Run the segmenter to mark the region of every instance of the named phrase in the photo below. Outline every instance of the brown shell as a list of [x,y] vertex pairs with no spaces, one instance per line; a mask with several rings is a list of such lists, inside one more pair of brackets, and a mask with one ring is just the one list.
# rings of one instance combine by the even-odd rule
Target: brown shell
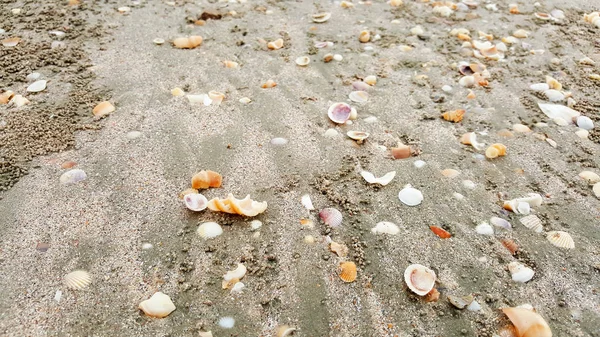
[[456,109],[458,110],[448,111],[446,112],[441,115],[443,119],[456,123],[461,122],[466,111],[463,109]]
[[411,152],[410,147],[406,145],[401,144],[397,146],[399,147],[392,147],[391,150],[391,154],[394,159],[403,159],[408,158],[411,156]]
[[222,177],[219,173],[209,170],[203,170],[193,175],[191,183],[193,189],[205,189],[211,187],[216,188],[221,187],[222,181]]
[[433,288],[425,297],[425,301],[428,302],[437,302],[438,300],[440,295],[439,291],[435,288]]
[[512,240],[510,239],[505,239],[501,240],[502,245],[513,255],[515,255],[515,254],[519,249],[518,245]]
[[355,263],[353,262],[347,261],[349,262],[343,262],[340,264],[339,273],[339,277],[345,282],[352,282],[356,280],[357,274],[357,268]]

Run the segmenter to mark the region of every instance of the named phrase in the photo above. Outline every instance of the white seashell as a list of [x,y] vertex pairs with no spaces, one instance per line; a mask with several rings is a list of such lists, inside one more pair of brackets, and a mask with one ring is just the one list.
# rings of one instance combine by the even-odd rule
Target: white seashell
[[234,328],[235,322],[234,318],[230,317],[221,317],[223,318],[219,319],[218,324],[221,328],[228,329]]
[[600,199],[600,182],[596,183],[595,183],[593,187],[593,193],[594,193],[596,197]]
[[477,136],[475,132],[470,132],[465,134],[460,138],[461,143],[473,146],[476,150],[483,150],[485,147],[485,143],[479,143],[477,140]]
[[224,232],[223,231],[220,225],[215,222],[206,222],[199,226],[197,230],[198,235],[205,239],[211,239],[216,237],[222,234]]
[[307,66],[310,62],[310,58],[307,56],[303,56],[296,58],[296,60],[295,61],[298,66]]
[[540,92],[544,92],[550,89],[549,85],[546,83],[535,83],[537,84],[532,84],[530,87],[531,90]]
[[475,85],[476,81],[474,77],[475,76],[464,76],[459,80],[459,84],[464,87],[472,87]]
[[333,57],[333,59],[337,61],[341,61],[343,60],[343,56],[339,54],[335,54]]
[[473,181],[469,180],[463,180],[463,186],[468,189],[474,189],[476,188],[476,184]]
[[333,138],[339,135],[339,134],[335,129],[329,128],[323,135],[324,137]]
[[542,111],[545,115],[552,119],[560,118],[568,122],[574,118],[580,116],[579,112],[568,107],[561,105],[550,104],[538,103],[538,105]]
[[578,116],[580,117],[576,117],[575,121],[578,127],[585,130],[591,130],[594,128],[594,124],[592,120],[588,117],[584,116]]
[[435,284],[436,279],[436,275],[434,271],[422,265],[418,264],[412,264],[405,269],[404,275],[404,279],[409,289],[418,295],[423,296],[430,292],[433,288]]
[[126,138],[128,138],[130,140],[136,139],[142,136],[142,133],[138,131],[131,131],[126,134]]
[[560,20],[565,18],[565,15],[563,11],[558,9],[553,9],[550,13],[551,17],[557,20]]
[[399,233],[400,231],[399,227],[395,224],[391,222],[387,222],[383,221],[385,222],[380,222],[376,224],[376,226],[371,229],[372,233],[377,234],[386,234],[395,235]]
[[72,184],[85,180],[87,177],[86,172],[81,169],[72,169],[62,174],[60,178],[60,183],[65,184]]
[[410,31],[412,35],[420,35],[424,34],[424,29],[419,25],[416,26],[410,29]]
[[411,206],[415,206],[419,205],[423,201],[423,197],[422,192],[414,188],[409,184],[410,185],[407,185],[400,191],[398,196],[400,201],[406,205]]
[[91,276],[87,271],[81,270],[76,270],[64,276],[64,282],[66,286],[70,289],[76,290],[80,290],[88,286],[92,281]]
[[482,308],[480,304],[475,300],[474,300],[467,306],[467,310],[474,312],[480,311]]
[[513,32],[513,36],[519,38],[527,38],[529,34],[528,32],[522,29],[520,29]]
[[589,133],[589,131],[583,129],[579,129],[579,130],[574,133],[580,138],[583,139],[588,139]]
[[600,176],[597,174],[591,171],[581,171],[583,172],[579,173],[579,177],[585,180],[591,185],[595,184],[599,182],[600,182]]
[[126,6],[122,6],[122,7],[117,8],[118,12],[123,13],[127,13],[131,11],[131,8]]
[[329,107],[328,112],[328,118],[335,123],[342,124],[346,122],[350,117],[351,112],[352,108],[346,103],[341,102],[339,103],[334,103]]
[[33,72],[35,73],[28,74],[26,77],[27,81],[34,81],[38,80],[41,76],[42,75],[38,72]]
[[139,304],[139,308],[147,315],[153,317],[159,318],[163,318],[167,316],[176,309],[175,305],[174,305],[169,296],[161,292],[156,292],[150,299],[143,301]]
[[433,13],[443,17],[448,17],[454,12],[450,7],[446,6],[437,6],[433,8]]
[[320,13],[312,15],[312,18],[313,22],[318,23],[323,23],[327,21],[331,17],[331,13],[325,12],[321,13]]
[[358,131],[352,130],[347,132],[347,136],[352,139],[357,141],[358,144],[360,144],[366,139],[369,137],[369,133],[361,131]]
[[278,137],[271,139],[270,143],[273,145],[281,146],[282,145],[286,145],[288,142],[288,140],[284,138]]
[[204,94],[200,94],[196,95],[188,94],[186,97],[190,103],[194,104],[195,103],[202,103],[206,106],[210,105],[212,102],[212,100],[208,95]]
[[368,93],[365,91],[352,91],[349,95],[349,99],[354,102],[360,103],[364,103],[368,101]]
[[392,171],[387,173],[383,176],[379,178],[377,178],[371,173],[367,171],[361,171],[360,173],[361,175],[368,183],[373,184],[381,184],[379,185],[385,186],[390,183],[393,178],[395,177],[396,173],[396,171]]
[[208,96],[212,101],[211,100],[211,104],[220,105],[225,97],[226,96],[222,93],[214,90],[210,90],[212,91],[209,91]]
[[453,197],[458,200],[463,200],[465,198],[464,195],[461,194],[457,192],[455,192],[454,194],[453,192]]
[[208,201],[206,197],[204,195],[197,193],[189,193],[191,194],[186,194],[183,199],[186,206],[189,209],[196,212],[201,211],[207,208]]
[[564,94],[557,90],[551,89],[544,91],[545,96],[551,101],[554,102],[561,101],[565,98]]
[[[503,207],[508,210],[510,210],[518,214],[523,214],[520,210],[528,211],[530,207],[537,207],[541,206],[543,200],[542,196],[536,193],[529,193],[527,197],[518,198],[506,201],[504,203]],[[520,205],[520,203],[527,203],[529,206],[529,208],[523,205]]]
[[571,236],[567,232],[561,231],[550,231],[547,235],[547,240],[555,246],[561,248],[573,249],[575,247],[574,242]]
[[259,220],[254,220],[250,222],[250,227],[252,231],[255,231],[261,228],[262,226],[262,222]]
[[244,97],[240,99],[239,102],[243,104],[248,104],[252,101],[251,99],[247,97]]
[[315,209],[313,205],[312,201],[309,195],[307,194],[306,194],[301,197],[301,202],[304,207],[308,210],[313,210]]
[[143,243],[141,247],[143,251],[144,250],[149,250],[153,248],[153,245],[150,243]]
[[161,38],[155,38],[154,40],[153,38],[153,43],[157,45],[161,45],[165,43],[165,40]]
[[281,325],[283,326],[279,326],[276,330],[276,337],[287,337],[292,335],[294,331],[298,330],[297,329],[286,325]]
[[366,91],[369,87],[370,89],[370,85],[362,81],[356,81],[352,83],[353,90],[354,89],[355,89],[359,91]]
[[224,281],[228,282],[237,279],[237,280],[241,280],[245,275],[247,271],[247,269],[243,264],[239,263],[236,269],[231,271],[227,271],[227,272],[223,277]]
[[490,223],[495,226],[498,227],[506,229],[511,229],[512,227],[512,226],[507,220],[497,217],[493,217],[490,219]]
[[417,168],[421,168],[425,166],[426,164],[427,163],[421,160],[417,160],[412,164]]
[[376,122],[377,121],[377,117],[373,116],[370,116],[364,119],[365,124],[366,123],[371,124]]
[[494,235],[493,227],[491,226],[487,223],[483,223],[476,226],[476,229],[475,229],[478,234],[491,236]]
[[511,274],[513,281],[521,283],[525,283],[531,280],[535,273],[532,269],[526,266],[519,262],[514,261],[508,264],[508,268]]
[[332,227],[339,227],[342,223],[343,218],[342,213],[338,210],[334,208],[325,208],[319,212],[319,216],[324,223]]
[[47,81],[45,80],[39,80],[29,85],[26,90],[29,92],[40,92],[46,89],[46,85]]
[[529,203],[525,202],[518,202],[517,205],[517,212],[514,213],[527,215],[530,213],[531,209],[531,207]]
[[236,282],[233,286],[230,292],[233,293],[242,293],[243,289],[245,288],[245,284],[241,282]]
[[532,131],[531,130],[528,126],[521,124],[514,124],[513,127],[512,127],[515,132],[520,132],[524,133]]
[[541,220],[535,215],[528,215],[518,220],[524,225],[524,226],[538,233],[542,233],[543,227]]
[[211,331],[205,332],[200,331],[199,333],[199,337],[213,337],[213,335]]

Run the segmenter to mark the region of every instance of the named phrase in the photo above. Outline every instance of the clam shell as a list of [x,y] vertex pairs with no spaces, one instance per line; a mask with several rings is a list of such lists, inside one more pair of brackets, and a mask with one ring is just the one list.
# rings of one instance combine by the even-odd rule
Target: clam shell
[[211,187],[216,188],[221,187],[222,181],[222,177],[219,173],[209,170],[202,170],[194,175],[191,180],[191,184],[192,188],[197,189],[206,189]]
[[329,128],[323,135],[324,137],[331,138],[337,137],[339,134],[335,129]]
[[319,216],[322,221],[326,224],[332,227],[339,227],[342,223],[343,218],[342,213],[338,210],[334,208],[325,208],[319,212]]
[[402,159],[409,158],[411,155],[411,150],[409,146],[403,144],[399,144],[398,147],[393,147],[390,149],[392,158],[397,159]]
[[298,66],[307,66],[310,62],[310,58],[307,56],[303,56],[296,58],[296,60],[295,61]]
[[323,13],[319,13],[312,15],[312,21],[316,23],[323,23],[330,19],[331,15],[331,13],[325,12],[321,12]]
[[520,132],[524,133],[531,132],[531,130],[528,126],[521,124],[514,124],[513,127],[512,127],[515,132]]
[[271,139],[270,143],[273,145],[275,145],[280,146],[285,145],[289,142],[288,139],[280,137],[276,137],[276,138]]
[[359,103],[364,103],[368,101],[368,97],[369,97],[368,93],[365,91],[352,91],[349,95],[349,99],[354,102]]
[[600,199],[600,182],[596,183],[595,183],[593,187],[593,193],[594,193],[596,197]]
[[543,227],[541,220],[535,215],[529,215],[519,219],[522,225],[538,233],[542,233]]
[[28,86],[26,90],[29,92],[40,92],[46,89],[46,85],[47,81],[45,80],[38,80]]
[[22,106],[30,103],[30,101],[26,98],[21,95],[16,95],[10,100],[9,105],[13,105],[17,107],[21,107]]
[[589,117],[585,116],[580,116],[575,118],[575,122],[579,128],[586,130],[592,130],[594,128],[594,124],[592,120]]
[[65,275],[63,280],[65,285],[70,289],[76,290],[80,290],[88,286],[92,281],[91,276],[87,271],[81,270],[77,270],[72,272]]
[[345,282],[349,283],[355,281],[357,276],[357,268],[355,263],[353,262],[348,261],[346,262],[342,262],[339,267],[339,277]]
[[272,50],[277,50],[282,48],[284,43],[283,38],[282,40],[281,38],[274,41],[269,42],[267,43],[267,47]]
[[597,174],[591,171],[581,171],[583,172],[579,173],[579,177],[585,180],[591,185],[595,184],[599,182],[600,182],[600,176]]
[[156,292],[150,299],[143,301],[139,304],[139,309],[141,309],[147,316],[159,318],[163,318],[167,316],[176,309],[175,305],[174,305],[169,296],[161,292]]
[[5,47],[15,47],[21,40],[20,38],[16,37],[12,38],[8,38],[1,40],[1,44]]
[[72,169],[62,174],[60,178],[60,183],[65,184],[73,184],[84,180],[87,178],[87,174],[81,169]]
[[494,235],[493,227],[491,226],[487,223],[482,223],[478,225],[477,225],[475,230],[476,230],[477,233],[481,235],[486,235],[490,236]]
[[371,32],[364,30],[366,31],[361,31],[359,35],[359,40],[361,43],[365,43],[369,42],[371,38],[370,33]]
[[399,227],[395,224],[391,222],[389,222],[383,221],[385,222],[380,222],[375,225],[371,230],[372,233],[377,234],[386,234],[395,235],[399,233],[400,231]]
[[301,202],[304,207],[308,210],[313,210],[315,209],[313,205],[312,201],[309,195],[307,194],[306,194],[301,197]]
[[432,290],[435,284],[436,279],[436,275],[434,271],[422,265],[418,264],[412,264],[405,269],[404,275],[404,279],[409,289],[415,293],[420,296],[424,296]]
[[406,185],[398,194],[399,200],[403,203],[408,206],[416,206],[420,204],[423,200],[423,196],[421,192],[410,185]]
[[371,172],[365,171],[361,171],[360,173],[361,175],[368,183],[373,184],[379,184],[383,186],[385,186],[391,182],[395,176],[396,175],[396,171],[392,171],[387,173],[383,176],[379,178],[376,178]]
[[334,103],[329,107],[328,112],[328,118],[335,123],[342,124],[346,122],[350,117],[351,112],[352,108],[348,104],[341,102],[337,103]]
[[517,336],[528,337],[552,337],[552,332],[543,317],[531,310],[522,308],[503,308],[502,311],[506,314],[517,330]]
[[459,80],[459,85],[469,88],[474,86],[476,82],[474,76],[465,76],[460,79]]
[[212,101],[212,103],[215,103],[216,105],[220,105],[223,100],[225,97],[226,96],[222,93],[217,91],[209,91],[208,96]]
[[211,239],[216,237],[222,234],[223,230],[220,225],[215,222],[206,222],[202,224],[197,228],[197,234],[203,238],[206,239]]
[[443,239],[447,239],[451,237],[451,235],[449,232],[438,226],[429,226],[430,229],[434,234]]
[[534,91],[543,92],[544,92],[550,89],[549,85],[546,83],[538,83],[530,85],[530,89]]
[[507,220],[497,217],[493,217],[490,219],[490,223],[495,226],[498,227],[506,229],[511,229],[512,227],[512,226]]
[[329,249],[333,252],[340,257],[346,257],[348,254],[349,250],[347,246],[346,245],[337,243],[332,241],[332,242],[329,243]]
[[359,144],[369,137],[369,133],[361,131],[356,131],[352,130],[347,132],[347,136],[352,139],[357,141]]
[[115,107],[109,101],[105,101],[100,103],[93,108],[93,115],[97,117],[101,117],[111,113],[115,111]]
[[547,235],[547,240],[555,246],[561,248],[573,249],[575,247],[574,242],[571,236],[567,232],[561,231],[550,231]]
[[157,45],[161,45],[164,44],[165,40],[161,38],[155,38],[154,40],[153,38],[153,43]]
[[364,83],[366,83],[371,86],[375,86],[377,82],[377,77],[374,75],[370,75],[364,78]]
[[204,195],[197,193],[189,193],[191,194],[186,194],[184,197],[184,202],[187,208],[191,210],[196,212],[201,211],[207,208],[208,201],[206,197]]
[[565,97],[565,95],[561,92],[557,90],[551,89],[544,91],[544,95],[552,102],[562,101]]
[[512,280],[516,282],[523,283],[530,281],[533,277],[535,273],[532,269],[526,266],[519,262],[514,261],[514,262],[509,263],[508,268],[511,274]]

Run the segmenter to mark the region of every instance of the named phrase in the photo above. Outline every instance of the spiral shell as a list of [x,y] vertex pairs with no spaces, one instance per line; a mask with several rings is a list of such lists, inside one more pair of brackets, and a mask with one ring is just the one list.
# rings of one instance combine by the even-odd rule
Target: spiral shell
[[575,247],[574,242],[571,236],[567,232],[561,231],[550,231],[547,235],[547,240],[555,246],[561,248],[573,249]]
[[342,213],[338,210],[334,208],[325,208],[319,212],[319,216],[324,223],[332,227],[339,227],[342,223],[343,218]]
[[346,261],[348,262],[342,262],[339,267],[339,277],[345,282],[349,283],[355,281],[357,276],[357,268],[355,263],[350,261]]
[[139,305],[139,309],[143,311],[147,316],[159,318],[163,318],[167,316],[176,309],[175,305],[174,305],[169,296],[161,292],[156,292],[150,299],[142,301]]
[[193,175],[191,182],[192,188],[197,189],[205,189],[211,187],[217,188],[221,186],[222,182],[222,176],[218,173],[213,171],[207,170],[203,170]]
[[80,290],[86,287],[90,284],[92,280],[91,275],[87,271],[81,270],[76,270],[64,276],[64,282],[67,287],[74,290]]
[[436,275],[434,271],[422,265],[418,264],[412,264],[405,269],[404,275],[404,279],[409,289],[415,293],[420,296],[424,296],[432,290],[435,284],[436,279]]

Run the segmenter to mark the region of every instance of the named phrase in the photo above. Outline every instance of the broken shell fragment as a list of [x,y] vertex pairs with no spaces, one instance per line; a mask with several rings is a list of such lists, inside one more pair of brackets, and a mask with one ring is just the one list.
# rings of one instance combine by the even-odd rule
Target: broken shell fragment
[[247,97],[244,97],[240,99],[239,102],[243,104],[248,104],[253,101],[251,99]]
[[346,245],[337,243],[332,241],[332,242],[329,243],[329,249],[338,256],[341,257],[345,257],[347,256],[349,252],[349,248]]
[[222,177],[219,173],[209,170],[202,170],[194,175],[191,180],[191,184],[192,188],[197,189],[206,189],[211,187],[216,188],[221,187],[222,181]]
[[523,308],[503,308],[502,311],[506,314],[517,330],[517,336],[522,337],[552,337],[552,332],[544,319],[538,314],[531,310]]
[[476,150],[482,150],[486,144],[477,142],[476,135],[476,133],[472,132],[468,132],[470,133],[466,133],[461,136],[460,141],[462,144],[469,145],[473,146]]
[[356,141],[357,141],[358,144],[362,144],[369,136],[369,133],[361,131],[348,131],[347,134],[348,137]]
[[441,117],[446,121],[450,121],[456,123],[461,122],[466,111],[463,109],[456,109],[458,110],[449,111],[442,113]]
[[411,155],[411,150],[409,146],[402,144],[398,144],[398,146],[397,147],[393,147],[390,149],[392,158],[395,159],[402,159],[409,158]]
[[312,21],[316,23],[323,23],[327,21],[331,17],[331,13],[325,12],[321,12],[323,13],[320,13],[312,15]]
[[522,29],[520,29],[513,32],[513,36],[519,38],[527,38],[529,34],[528,32]]
[[239,66],[240,65],[236,62],[232,61],[223,61],[224,66],[227,68],[238,68]]
[[307,56],[303,56],[296,58],[296,60],[295,61],[298,66],[307,66],[310,62],[310,58]]
[[355,281],[357,276],[357,268],[355,263],[350,261],[346,261],[348,262],[344,262],[340,263],[339,270],[339,277],[345,282],[349,283]]
[[514,262],[509,263],[508,268],[511,274],[512,280],[516,282],[523,283],[530,281],[533,277],[535,273],[532,269],[519,262],[514,261]]
[[531,130],[528,126],[521,124],[514,124],[513,126],[513,130],[516,132],[520,132],[524,133],[531,132]]
[[581,116],[574,118],[574,120],[577,126],[582,129],[587,130],[592,130],[594,128],[594,124],[592,120],[589,117],[585,116]]
[[389,2],[390,6],[394,7],[398,7],[402,5],[403,5],[403,1],[401,0],[390,0]]
[[247,271],[247,269],[243,264],[239,263],[236,269],[235,269],[231,271],[227,271],[225,275],[223,277],[223,281],[222,285],[223,289],[227,289],[234,285],[242,279],[245,275]]
[[87,176],[84,170],[80,169],[72,169],[62,174],[60,178],[59,179],[60,183],[65,184],[73,184],[84,180],[88,177]]
[[494,235],[493,227],[486,223],[482,223],[478,225],[477,225],[475,229],[478,234],[482,235],[486,235],[490,236]]
[[206,222],[202,224],[197,228],[197,234],[204,239],[211,239],[216,237],[222,234],[223,232],[222,227],[218,224],[215,222]]
[[521,224],[537,233],[541,233],[543,229],[543,226],[541,220],[535,215],[528,215],[518,220],[522,223]]
[[349,99],[354,102],[360,103],[364,103],[368,101],[368,97],[369,97],[368,93],[365,91],[352,91],[349,95]]
[[208,96],[212,101],[212,103],[217,104],[215,105],[220,105],[223,100],[225,97],[226,96],[222,93],[217,91],[209,91]]
[[454,178],[460,175],[460,171],[453,169],[445,169],[441,171],[441,173],[442,175],[448,178]]
[[81,270],[77,270],[72,272],[65,275],[63,280],[65,285],[70,289],[76,290],[80,290],[88,286],[92,281],[91,276],[87,271]]
[[404,275],[404,279],[409,289],[415,293],[420,296],[424,296],[432,290],[435,284],[436,279],[436,275],[434,271],[422,265],[418,264],[412,264],[405,269]]
[[20,107],[30,103],[30,101],[26,98],[21,95],[16,95],[10,100],[9,105],[13,105],[17,107]]
[[395,235],[399,233],[400,231],[399,227],[395,224],[391,222],[389,222],[384,221],[376,224],[371,230],[372,233],[377,234],[386,234]]
[[279,326],[276,330],[276,337],[287,337],[292,335],[294,331],[298,330],[297,329],[289,326],[287,325],[281,325],[283,326]]
[[150,299],[142,301],[139,305],[139,309],[143,311],[147,316],[159,318],[163,318],[167,316],[176,309],[175,305],[174,305],[169,296],[161,292],[156,292]]
[[185,92],[180,88],[177,87],[171,90],[171,92],[172,96],[177,97],[179,97],[185,95]]
[[519,204],[524,203],[528,204],[531,207],[538,207],[542,205],[543,199],[541,195],[536,193],[529,193],[526,197],[518,198],[509,200],[504,202],[503,207],[504,209],[512,211],[515,213],[520,214],[519,209]]
[[277,83],[271,79],[270,79],[261,85],[261,88],[265,89],[268,88],[272,88],[278,85],[277,84]]
[[361,175],[368,183],[373,184],[379,184],[383,186],[385,186],[391,182],[395,176],[396,175],[396,171],[392,171],[387,173],[383,176],[379,178],[376,178],[371,172],[365,171],[361,171],[360,173]]
[[282,48],[284,43],[283,38],[282,40],[281,38],[274,41],[269,42],[267,43],[267,47],[272,50],[277,50]]
[[429,226],[430,229],[434,234],[443,239],[447,239],[451,237],[451,235],[449,232],[438,226]]
[[330,53],[329,53],[325,55],[324,54],[323,60],[325,63],[329,63],[330,62],[334,59],[334,55]]
[[594,183],[593,189],[593,193],[594,193],[596,197],[600,199],[600,182],[599,182],[595,184]]
[[352,108],[346,103],[341,102],[339,103],[334,103],[329,107],[328,111],[328,115],[329,119],[335,123],[342,124],[346,122],[350,117],[351,112]]
[[108,101],[104,101],[95,106],[92,111],[94,116],[98,117],[102,117],[111,113],[115,111],[115,107]]
[[497,158],[497,157],[506,155],[506,146],[502,144],[498,143],[496,143],[487,148],[485,154],[486,158],[491,159]]
[[197,194],[199,190],[191,188],[188,188],[179,193],[178,198],[182,200],[183,200],[186,195],[191,194]]
[[575,247],[574,242],[571,236],[567,232],[561,231],[550,231],[547,235],[547,240],[552,244],[557,247],[562,248],[572,249]]
[[46,85],[47,81],[45,80],[38,80],[28,86],[26,90],[29,92],[33,92],[35,93],[40,92],[46,89]]
[[207,208],[208,201],[204,195],[197,193],[189,193],[184,196],[184,202],[187,208],[191,210],[196,212],[201,211]]
[[4,47],[15,47],[21,40],[20,38],[16,37],[12,38],[7,38],[2,40],[1,42]]
[[422,192],[414,188],[409,184],[404,187],[399,193],[398,197],[401,202],[408,206],[415,206],[419,205],[423,201],[423,197]]
[[0,94],[0,104],[6,104],[13,98],[14,94],[14,92],[10,90],[8,90]]
[[362,43],[366,43],[370,41],[371,37],[370,32],[365,30],[366,31],[361,31],[359,35],[359,41]]
[[307,194],[306,194],[301,197],[301,202],[304,207],[308,210],[313,210],[315,209],[311,200],[310,196]]
[[250,217],[255,216],[265,211],[267,207],[267,202],[258,202],[251,199],[249,194],[243,199],[237,199],[230,193],[226,199],[212,198],[208,203],[208,208],[213,211],[223,212],[232,214],[236,214]]
[[192,49],[197,47],[201,45],[203,40],[204,39],[200,36],[192,36],[188,37],[182,37],[174,39],[172,42],[175,48],[182,49]]
[[342,213],[338,210],[334,208],[325,208],[319,212],[319,216],[322,221],[326,224],[332,227],[339,227],[342,223],[343,218]]
[[493,217],[490,219],[490,223],[495,226],[498,227],[505,229],[507,229],[507,230],[512,228],[512,226],[507,220],[497,217]]

